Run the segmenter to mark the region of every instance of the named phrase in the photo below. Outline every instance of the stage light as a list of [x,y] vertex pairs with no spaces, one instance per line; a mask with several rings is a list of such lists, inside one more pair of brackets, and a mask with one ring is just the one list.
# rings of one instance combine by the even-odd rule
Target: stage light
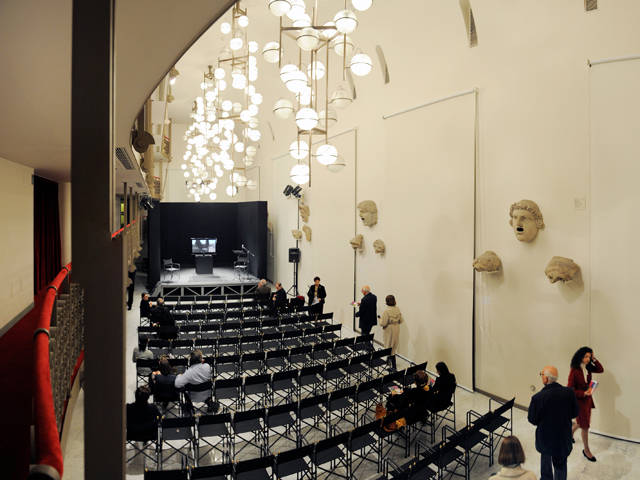
[[291,191],[291,195],[292,195],[297,198],[300,198],[301,196],[302,187],[298,185]]
[[284,195],[288,197],[293,192],[291,191],[295,189],[290,185],[287,185],[284,190],[283,193]]

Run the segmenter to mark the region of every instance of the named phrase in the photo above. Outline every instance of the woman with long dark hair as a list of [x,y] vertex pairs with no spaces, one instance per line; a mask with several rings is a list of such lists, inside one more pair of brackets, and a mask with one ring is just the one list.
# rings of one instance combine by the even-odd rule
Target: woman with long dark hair
[[583,454],[590,462],[595,462],[596,458],[589,449],[588,438],[588,432],[590,425],[591,409],[595,407],[590,386],[593,373],[603,373],[604,369],[600,362],[597,360],[591,348],[585,346],[579,349],[573,356],[570,363],[571,368],[568,379],[567,386],[574,389],[580,408],[576,423],[573,425],[572,434],[579,428],[581,429],[581,434],[583,442]]
[[457,385],[455,375],[449,372],[448,366],[443,362],[438,362],[436,365],[436,371],[438,375],[432,388],[433,398],[429,407],[432,412],[436,412],[446,410],[452,403],[451,399],[455,391]]

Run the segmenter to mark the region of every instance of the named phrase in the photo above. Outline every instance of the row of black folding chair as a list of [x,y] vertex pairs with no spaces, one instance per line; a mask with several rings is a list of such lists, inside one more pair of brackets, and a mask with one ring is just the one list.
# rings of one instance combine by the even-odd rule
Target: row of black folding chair
[[[490,399],[489,406],[489,412],[483,415],[471,410],[467,414],[467,424],[475,427],[480,426],[480,430],[486,434],[489,448],[488,455],[477,454],[484,456],[488,456],[490,466],[493,465],[493,458],[501,440],[505,437],[513,434],[513,406],[515,402],[515,397],[507,402]],[[493,403],[500,405],[494,410],[492,410]]]

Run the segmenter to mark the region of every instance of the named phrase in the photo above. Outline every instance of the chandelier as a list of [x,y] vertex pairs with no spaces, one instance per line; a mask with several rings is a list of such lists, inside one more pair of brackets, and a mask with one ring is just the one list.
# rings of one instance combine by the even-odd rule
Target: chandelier
[[[186,135],[187,147],[181,167],[186,178],[185,185],[189,192],[188,197],[200,201],[203,195],[208,195],[212,201],[218,197],[214,191],[220,178],[228,172],[230,184],[226,189],[226,194],[232,197],[238,194],[238,186],[255,190],[259,184],[253,178],[247,179],[245,170],[253,164],[258,148],[257,143],[261,137],[257,115],[262,98],[253,85],[258,76],[257,59],[253,54],[260,48],[255,41],[247,41],[247,27],[250,20],[238,1],[233,7],[231,23],[225,22],[219,27],[224,35],[230,34],[230,38],[219,54],[216,67],[209,65],[204,73],[201,85],[203,95],[196,98],[190,115],[191,119]],[[236,166],[236,159],[241,159],[241,166]]]
[[[337,123],[336,109],[346,109],[353,101],[349,92],[340,85],[330,98],[329,91],[330,58],[341,59],[343,82],[348,71],[357,76],[367,75],[372,69],[372,58],[358,50],[354,51],[354,44],[349,34],[353,33],[358,25],[357,15],[344,4],[344,9],[335,13],[333,21],[318,26],[318,4],[316,0],[309,16],[304,0],[269,0],[269,10],[280,19],[279,40],[267,43],[263,50],[263,58],[270,63],[279,63],[280,77],[287,89],[295,97],[293,102],[283,97],[274,104],[273,113],[278,119],[287,119],[293,116],[298,134],[290,147],[290,155],[299,162],[291,170],[291,177],[294,182],[300,184],[310,183],[312,158],[316,158],[318,162],[334,173],[341,171],[346,165],[335,147],[328,142],[328,129]],[[282,65],[283,50],[282,37],[287,36],[296,42],[298,49],[298,63]],[[373,0],[350,0],[354,10],[365,11],[371,6]],[[319,145],[314,154],[311,148],[314,136],[324,137],[324,142]],[[292,26],[285,26],[283,20],[286,16],[292,21]],[[303,58],[308,59],[308,65],[303,64]]]

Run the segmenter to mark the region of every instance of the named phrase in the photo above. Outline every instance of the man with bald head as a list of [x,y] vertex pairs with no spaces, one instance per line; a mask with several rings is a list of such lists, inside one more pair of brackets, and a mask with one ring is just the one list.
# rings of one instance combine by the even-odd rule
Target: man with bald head
[[535,443],[536,449],[541,455],[541,480],[567,480],[567,458],[572,449],[572,419],[576,418],[579,412],[579,406],[573,389],[557,384],[558,372],[554,366],[546,366],[540,374],[544,388],[532,397],[528,412],[528,421],[537,427]]
[[370,333],[373,326],[377,325],[377,297],[370,292],[370,287],[365,285],[361,290],[363,295],[361,302],[357,303],[359,310],[356,314],[356,317],[359,317],[359,326],[362,335],[366,335]]

